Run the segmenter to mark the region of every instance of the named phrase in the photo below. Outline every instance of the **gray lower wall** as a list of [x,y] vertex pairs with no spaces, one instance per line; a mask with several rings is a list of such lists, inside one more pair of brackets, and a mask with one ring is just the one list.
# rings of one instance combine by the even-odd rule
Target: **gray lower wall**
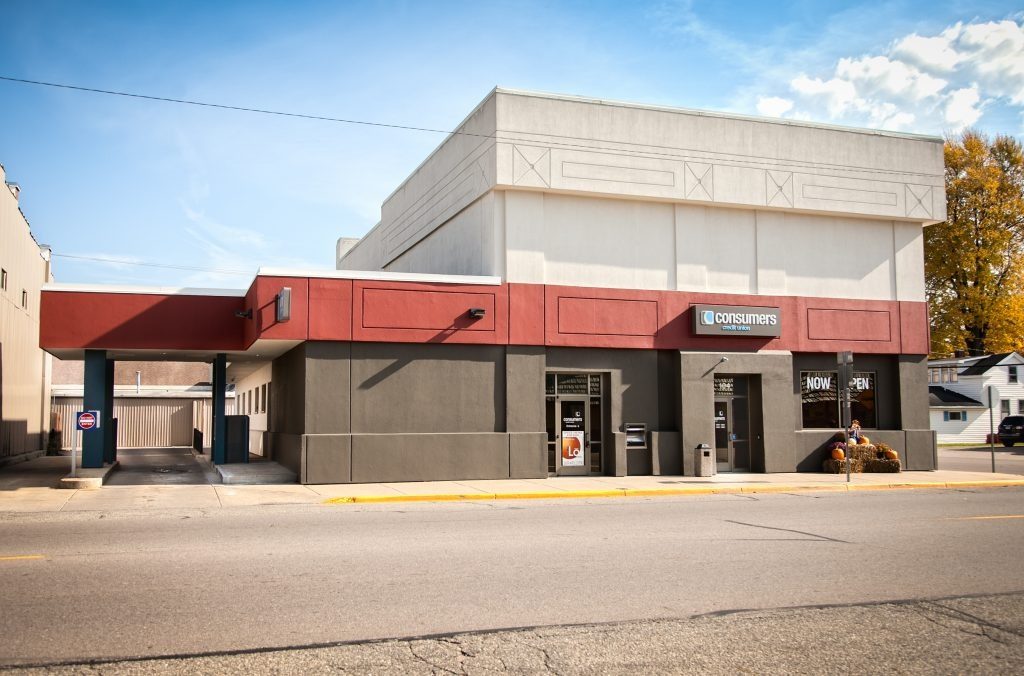
[[[506,376],[505,346],[359,343],[351,345],[351,434],[459,433],[489,433],[506,431]],[[312,359],[317,369],[321,366],[321,359]]]
[[[935,432],[931,430],[872,430],[865,433],[871,441],[886,443],[898,452],[904,470],[915,471],[929,471],[937,469],[937,448]],[[822,464],[830,455],[828,448],[831,443],[841,437],[841,433],[822,430],[798,431],[797,440],[802,458],[794,470],[800,472],[822,472]]]
[[[452,434],[327,434],[301,435],[298,439],[302,470],[299,481],[308,484],[408,481],[529,478],[543,478],[547,476],[544,433],[458,433]],[[296,442],[290,435],[286,441],[290,450]],[[290,451],[287,455],[291,463],[294,454]]]
[[[683,352],[680,361],[681,400],[680,405],[684,474],[694,474],[693,451],[699,444],[707,444],[713,448],[715,443],[713,415],[714,397],[714,375],[751,375],[751,388],[760,390],[751,396],[752,422],[761,421],[761,438],[757,438],[756,429],[752,424],[751,453],[752,464],[767,472],[786,472],[794,470],[797,455],[796,432],[798,422],[792,405],[792,385],[793,357],[789,354],[741,353],[695,353]],[[721,362],[722,357],[726,357],[729,361]]]
[[[765,472],[820,471],[824,451],[834,432],[800,429],[799,370],[832,367],[832,355],[791,355],[787,353],[725,353],[542,347],[316,342],[302,343],[273,362],[270,447],[273,458],[297,472],[303,483],[332,483],[487,478],[539,478],[548,476],[543,382],[547,371],[590,371],[604,374],[605,392],[604,420],[592,422],[602,426],[606,475],[693,473],[693,448],[702,442],[714,446],[713,411],[715,373],[750,376],[751,446],[752,468]],[[879,415],[886,441],[901,451],[906,469],[935,469],[935,437],[927,428],[927,373],[924,358],[879,356],[858,358],[858,366],[878,372]],[[626,450],[623,423],[644,422],[649,430],[649,449]]]

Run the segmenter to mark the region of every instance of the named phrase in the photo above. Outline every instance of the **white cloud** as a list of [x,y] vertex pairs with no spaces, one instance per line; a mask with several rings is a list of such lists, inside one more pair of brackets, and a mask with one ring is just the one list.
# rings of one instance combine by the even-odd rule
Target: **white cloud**
[[924,71],[948,73],[952,71],[962,59],[961,55],[950,45],[949,31],[953,29],[948,29],[940,35],[933,37],[924,37],[916,34],[912,34],[896,42],[892,50],[894,56],[907,63],[911,64]]
[[778,97],[760,97],[757,103],[757,110],[759,114],[771,117],[781,117],[793,107],[793,101],[789,99]]
[[944,114],[947,123],[957,128],[963,128],[974,124],[980,117],[982,113],[979,106],[980,96],[976,87],[968,87],[951,92],[946,101]]
[[792,106],[785,111],[789,117],[831,120],[848,124],[939,133],[947,130],[958,131],[979,121],[988,105],[1024,108],[1024,25],[1011,20],[989,22],[957,23],[934,35],[911,34],[896,40],[882,53],[840,58],[829,75],[800,73],[789,81],[789,91],[759,96],[757,108],[762,111],[762,101],[792,101]]
[[874,56],[855,59],[845,58],[840,60],[836,68],[836,76],[845,81],[852,83],[862,97],[902,97],[915,102],[937,95],[947,85],[946,81],[921,72],[915,66],[896,60],[892,60],[884,56]]

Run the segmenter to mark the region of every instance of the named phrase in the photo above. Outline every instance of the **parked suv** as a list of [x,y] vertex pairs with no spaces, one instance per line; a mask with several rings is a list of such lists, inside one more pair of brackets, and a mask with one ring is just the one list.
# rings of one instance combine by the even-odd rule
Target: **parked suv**
[[998,428],[998,437],[1000,442],[1007,447],[1013,447],[1016,442],[1024,442],[1024,416],[1020,415],[1015,416],[1008,416],[1001,421]]

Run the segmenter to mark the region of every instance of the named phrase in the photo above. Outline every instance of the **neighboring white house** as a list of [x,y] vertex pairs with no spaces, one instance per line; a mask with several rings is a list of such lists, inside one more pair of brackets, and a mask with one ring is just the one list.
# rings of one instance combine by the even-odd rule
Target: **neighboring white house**
[[990,425],[985,388],[991,385],[997,388],[999,395],[993,418],[995,426],[1008,415],[1024,415],[1024,357],[1014,352],[977,357],[929,360],[929,392],[931,429],[937,432],[938,443],[985,443],[990,430]]

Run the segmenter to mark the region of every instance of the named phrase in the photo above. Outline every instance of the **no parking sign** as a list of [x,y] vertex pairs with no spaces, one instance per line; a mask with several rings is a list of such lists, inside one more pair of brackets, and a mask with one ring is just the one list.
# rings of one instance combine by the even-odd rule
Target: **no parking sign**
[[94,429],[98,429],[100,426],[100,411],[96,410],[91,410],[89,411],[81,411],[76,414],[76,428],[81,431],[88,431]]

